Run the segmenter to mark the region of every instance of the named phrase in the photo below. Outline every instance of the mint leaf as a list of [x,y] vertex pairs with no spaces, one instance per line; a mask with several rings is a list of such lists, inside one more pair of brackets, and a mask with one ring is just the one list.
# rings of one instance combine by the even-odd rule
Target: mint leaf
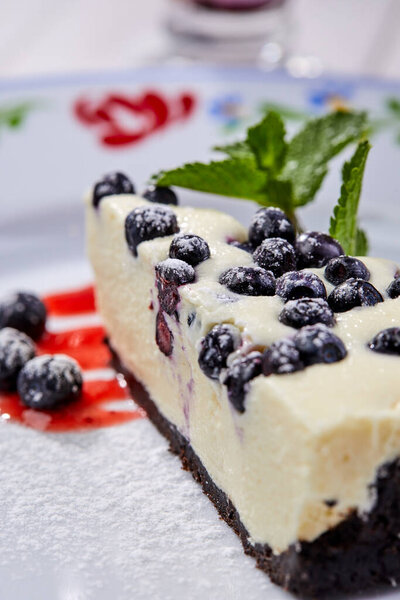
[[279,172],[282,168],[287,149],[287,145],[285,141],[285,129],[284,124],[280,116],[275,112],[272,111],[267,113],[261,122],[249,128],[247,134],[247,145],[254,154],[259,169],[269,171],[270,175],[274,175]]
[[297,110],[287,105],[283,105],[278,103],[270,102],[265,102],[261,105],[264,112],[271,111],[278,113],[282,118],[295,121],[300,121],[305,120],[309,118],[309,114],[306,112]]
[[221,146],[214,146],[213,150],[225,154],[229,157],[234,158],[253,158],[253,154],[246,141],[244,140]]
[[221,161],[215,161],[208,164],[198,163],[189,163],[182,167],[158,174],[152,180],[159,186],[177,186],[200,191],[233,197],[253,200],[264,205],[266,201],[264,189],[267,184],[267,177],[266,173],[258,169],[254,158],[231,158]]
[[276,206],[282,208],[296,224],[297,220],[295,208],[312,201],[327,172],[328,162],[350,143],[359,140],[367,126],[366,115],[362,113],[338,112],[307,122],[303,128],[288,144],[285,140],[285,128],[281,116],[275,111],[269,111],[259,123],[249,128],[246,139],[238,142],[217,146],[213,149],[226,155],[225,160],[211,162],[207,164],[193,163],[154,175],[151,182],[160,186],[177,186],[210,193],[251,200],[265,206]]
[[278,173],[282,168],[287,148],[287,144],[285,141],[285,129],[283,121],[279,114],[271,111],[266,114],[262,121],[248,129],[246,140],[236,142],[221,146],[215,146],[213,149],[234,158],[246,158],[255,157],[259,169],[264,170],[268,170],[274,174]]
[[353,255],[358,253],[361,255],[367,252],[367,240],[364,232],[359,229],[357,217],[358,208],[362,186],[362,181],[367,157],[371,146],[367,140],[359,143],[357,148],[350,161],[344,164],[342,172],[342,179],[341,194],[337,204],[334,209],[334,214],[331,219],[330,230],[330,234],[340,242],[346,254]]
[[293,195],[291,182],[281,181],[274,179],[269,179],[264,187],[265,193],[265,199],[264,204],[270,206],[278,207],[282,209],[292,221],[297,221],[293,213]]
[[335,112],[317,119],[310,120],[299,133],[293,137],[289,144],[283,169],[279,178],[292,181],[295,206],[301,206],[311,201],[320,187],[327,173],[328,162],[350,143],[359,140],[367,129],[367,120],[366,113],[340,112]]
[[369,244],[367,236],[364,230],[360,229],[358,229],[356,234],[355,255],[358,256],[365,256],[368,254],[369,248]]

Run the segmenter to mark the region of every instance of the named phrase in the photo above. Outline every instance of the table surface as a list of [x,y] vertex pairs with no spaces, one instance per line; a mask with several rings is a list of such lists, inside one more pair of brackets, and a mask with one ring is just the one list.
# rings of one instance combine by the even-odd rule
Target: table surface
[[[163,19],[168,8],[169,0],[86,0],[3,0],[0,4],[0,77],[20,76],[44,73],[126,68],[164,52]],[[393,78],[400,78],[400,38],[398,34],[400,19],[400,2],[395,0],[336,0],[332,2],[317,0],[292,0],[291,8],[293,25],[290,43],[296,56],[315,56],[326,72],[375,75]]]

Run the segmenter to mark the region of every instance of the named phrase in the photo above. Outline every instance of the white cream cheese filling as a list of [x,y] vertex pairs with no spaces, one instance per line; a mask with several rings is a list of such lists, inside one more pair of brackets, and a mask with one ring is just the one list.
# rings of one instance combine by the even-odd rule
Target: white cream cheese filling
[[[187,438],[215,483],[233,502],[254,543],[266,543],[278,554],[298,540],[310,541],[345,518],[354,509],[363,512],[371,509],[375,498],[370,489],[380,465],[400,455],[400,395],[399,386],[400,358],[371,352],[365,345],[375,334],[390,326],[400,326],[400,299],[388,300],[385,290],[394,277],[397,267],[393,262],[372,258],[362,259],[371,272],[371,281],[385,297],[385,302],[372,307],[355,309],[338,315],[334,331],[346,345],[349,354],[343,361],[328,365],[316,365],[291,375],[259,376],[251,382],[243,414],[238,413],[230,403],[224,386],[207,378],[198,366],[198,349],[201,338],[217,323],[234,323],[248,346],[264,347],[280,338],[294,334],[293,330],[277,320],[284,303],[279,297],[250,297],[236,295],[218,283],[219,273],[233,265],[252,265],[252,255],[226,243],[227,239],[245,240],[247,231],[229,215],[210,210],[174,207],[181,231],[201,235],[210,245],[211,258],[196,267],[196,282],[180,287],[179,323],[166,317],[174,336],[174,350],[171,357],[163,356],[155,341],[155,321],[158,305],[154,266],[167,257],[172,236],[141,243],[138,247],[138,258],[133,257],[126,244],[124,226],[126,215],[135,207],[147,204],[144,199],[131,194],[103,198],[97,211],[87,198],[88,250],[95,274],[98,306],[112,344],[125,364],[146,388],[162,414]],[[312,269],[324,280],[328,293],[332,287],[323,277],[323,269]],[[196,319],[189,328],[186,318],[193,313]],[[326,505],[329,500],[337,501],[334,506]]]

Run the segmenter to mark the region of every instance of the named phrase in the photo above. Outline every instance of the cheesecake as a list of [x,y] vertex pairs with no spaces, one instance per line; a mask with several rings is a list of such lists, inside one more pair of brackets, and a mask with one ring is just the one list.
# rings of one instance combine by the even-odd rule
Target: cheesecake
[[279,209],[263,208],[256,212],[248,231],[231,216],[218,211],[164,204],[162,195],[139,196],[113,185],[99,198],[94,189],[86,197],[88,254],[94,271],[97,303],[118,370],[125,375],[136,399],[199,483],[225,520],[240,537],[246,553],[252,555],[273,581],[296,594],[319,598],[334,591],[358,591],[375,585],[400,583],[400,308],[398,270],[396,263],[376,258],[345,256],[338,242],[324,233],[308,232],[297,236],[289,220]]

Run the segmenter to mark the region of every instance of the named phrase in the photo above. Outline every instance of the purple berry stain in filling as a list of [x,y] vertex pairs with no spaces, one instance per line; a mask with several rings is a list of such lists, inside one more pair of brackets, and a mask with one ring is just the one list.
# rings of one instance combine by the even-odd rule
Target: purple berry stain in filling
[[194,281],[195,277],[195,272],[192,266],[178,259],[173,259],[169,258],[157,264],[155,268],[156,276],[156,283],[160,308],[156,321],[156,341],[161,351],[167,356],[171,355],[173,348],[173,334],[169,329],[165,317],[165,313],[173,317],[179,322],[179,316],[177,310],[180,300],[178,288],[180,286]]
[[156,342],[158,346],[162,353],[166,356],[170,356],[173,351],[173,335],[168,326],[163,311],[158,311],[156,319]]

